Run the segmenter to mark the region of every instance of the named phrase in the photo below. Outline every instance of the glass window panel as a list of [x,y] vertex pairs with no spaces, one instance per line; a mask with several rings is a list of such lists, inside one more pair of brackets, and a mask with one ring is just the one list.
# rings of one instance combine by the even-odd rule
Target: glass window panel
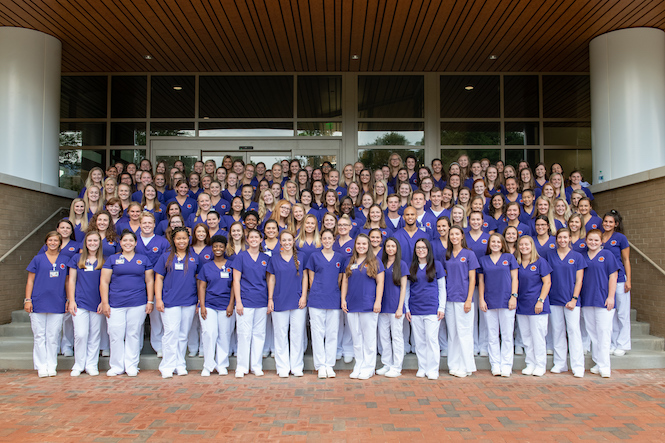
[[310,166],[314,168],[319,168],[326,161],[330,162],[333,168],[336,168],[337,162],[337,155],[296,155],[294,158],[298,160],[303,168],[307,166]]
[[358,118],[422,118],[424,111],[424,76],[395,75],[385,76],[379,76],[359,75],[358,80]]
[[111,138],[110,143],[113,145],[146,146],[146,123],[140,122],[127,122],[117,123],[113,122],[111,125]]
[[373,170],[389,164],[389,157],[394,153],[398,153],[403,160],[409,155],[415,155],[417,162],[417,167],[424,165],[424,156],[425,154],[424,149],[358,149],[358,161],[362,162],[366,168]]
[[534,75],[506,75],[504,78],[504,117],[509,118],[539,118],[539,93],[538,76]]
[[496,75],[485,76],[481,75],[441,75],[440,80],[440,118],[500,118],[500,77]]
[[543,116],[546,118],[591,118],[590,93],[590,75],[543,75]]
[[170,156],[160,155],[156,155],[156,163],[163,161],[168,165],[167,171],[169,171],[169,168],[173,166],[177,160],[182,161],[184,165],[184,169],[186,173],[192,171],[195,163],[200,159],[196,156],[178,155]]
[[[201,161],[205,162],[209,160],[214,160],[217,167],[221,167],[223,160],[226,155],[230,155],[233,161],[237,159],[245,161],[245,153],[236,151],[237,152],[231,152],[209,151],[203,151],[201,157]],[[270,168],[270,166],[267,167]]]
[[301,76],[298,76],[298,118],[334,118],[342,116],[342,79],[340,75],[328,76]]
[[200,95],[199,102],[199,116],[213,118],[293,118],[294,114],[293,105],[293,76],[199,76]]
[[572,171],[579,170],[582,174],[585,181],[591,183],[596,181],[593,176],[592,161],[592,149],[544,149],[544,161],[549,170],[552,164],[559,163],[563,168],[565,177],[568,177]]
[[424,145],[424,123],[418,122],[363,122],[359,123],[358,142],[359,146],[372,145],[410,145],[417,146]]
[[590,122],[544,122],[544,145],[567,145],[585,147],[591,147],[591,126]]
[[84,185],[89,171],[94,167],[99,167],[106,170],[106,150],[59,149],[59,186],[66,189],[80,191]]
[[204,137],[272,137],[276,136],[281,137],[285,136],[289,137],[294,135],[293,123],[289,122],[260,122],[256,123],[248,122],[201,122],[199,125],[199,136]]
[[273,152],[247,152],[248,162],[255,165],[261,162],[265,164],[267,169],[270,169],[274,163],[278,163],[285,159],[291,160],[291,151]]
[[450,164],[457,161],[461,155],[467,155],[471,161],[480,160],[484,158],[488,158],[491,164],[494,164],[501,159],[501,149],[441,149],[441,160],[446,172],[449,168]]
[[152,118],[194,118],[195,114],[195,80],[194,76],[151,76],[151,104],[150,113]]
[[539,122],[505,122],[505,145],[536,145],[540,144],[539,133]]
[[540,161],[540,149],[505,149],[505,164],[514,166],[516,169],[521,160],[526,160],[532,167]]
[[441,145],[500,145],[500,122],[441,122]]
[[180,136],[193,137],[195,134],[195,126],[194,122],[152,122],[150,125],[150,136]]
[[85,123],[69,122],[67,123],[60,123],[60,131],[59,140],[60,146],[106,146],[106,123]]
[[108,80],[107,76],[62,76],[61,81],[61,91],[60,114],[60,118],[106,118],[107,114],[107,90]]
[[342,122],[297,122],[297,136],[342,136]]
[[147,76],[112,76],[111,107],[111,118],[146,118],[147,100]]

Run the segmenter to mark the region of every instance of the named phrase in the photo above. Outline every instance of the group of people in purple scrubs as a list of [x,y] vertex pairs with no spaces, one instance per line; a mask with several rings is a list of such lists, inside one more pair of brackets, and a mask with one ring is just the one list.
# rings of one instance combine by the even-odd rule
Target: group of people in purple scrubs
[[278,377],[304,376],[304,354],[310,342],[318,378],[335,377],[336,361],[354,362],[350,378],[400,377],[405,353],[416,353],[419,377],[434,380],[440,377],[441,356],[446,356],[450,376],[469,377],[476,371],[476,356],[488,357],[493,376],[512,376],[514,355],[525,354],[524,375],[544,376],[549,354],[553,354],[552,374],[570,371],[577,378],[585,375],[585,353],[590,351],[594,365],[589,372],[611,377],[610,356],[624,356],[630,349],[630,250],[620,214],[613,209],[601,218],[592,210],[593,196],[576,170],[565,179],[561,165],[507,165],[461,156],[444,171],[441,159],[423,167],[411,154],[404,159],[394,152],[385,166],[373,170],[358,162],[337,170],[327,161],[316,169],[288,159],[270,166],[249,164],[227,156],[219,167],[211,160],[196,163],[187,175],[180,160],[171,167],[161,161],[154,169],[150,161],[91,169],[79,197],[72,201],[69,217],[61,219],[29,266],[24,309],[29,312],[34,336],[33,363],[40,377],[55,376],[59,352],[75,357],[70,376],[99,375],[99,355],[109,356],[108,376],[138,376],[141,351],[147,342],[161,359],[159,370],[164,379],[188,374],[186,355],[203,357],[201,376],[228,375],[230,355],[236,355],[235,377],[263,376],[263,358],[273,356]]

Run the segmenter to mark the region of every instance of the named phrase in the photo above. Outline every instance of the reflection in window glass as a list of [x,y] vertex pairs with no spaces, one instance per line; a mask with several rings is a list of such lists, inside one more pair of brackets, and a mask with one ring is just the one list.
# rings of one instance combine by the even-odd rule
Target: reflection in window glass
[[336,118],[342,116],[342,80],[340,75],[326,76],[308,76],[298,75],[298,118]]
[[498,122],[441,122],[441,145],[496,145],[500,144],[500,127]]
[[311,166],[314,168],[322,167],[320,166],[326,161],[330,162],[334,169],[337,164],[337,159],[336,155],[296,155],[294,158],[298,160],[303,168],[307,166]]
[[342,136],[342,122],[297,122],[297,136]]
[[539,135],[539,122],[505,122],[505,145],[536,145],[540,144]]
[[119,123],[111,122],[111,137],[110,144],[118,146],[126,145],[133,146],[146,146],[146,123],[140,122],[123,122]]
[[591,126],[590,122],[544,122],[543,132],[545,145],[565,145],[585,147],[591,147]]
[[107,87],[108,81],[107,76],[62,76],[61,81],[61,91],[60,114],[60,118],[105,118],[107,115]]
[[199,76],[199,116],[213,118],[293,118],[293,76]]
[[113,76],[111,87],[111,118],[146,118],[147,96],[147,76]]
[[289,122],[260,122],[256,123],[250,122],[201,122],[199,125],[199,135],[202,137],[276,137],[289,137],[294,135],[293,123]]
[[424,164],[424,156],[425,154],[424,149],[358,149],[358,161],[362,162],[364,166],[373,170],[389,164],[389,157],[394,153],[398,153],[403,160],[409,155],[414,155],[416,158],[418,167]]
[[152,122],[150,125],[150,134],[154,137],[161,136],[159,137],[170,136],[178,136],[193,137],[195,134],[195,126],[194,122]]
[[194,164],[198,161],[198,156],[189,156],[185,155],[181,156],[177,155],[175,156],[156,156],[156,164],[164,160],[168,166],[167,171],[174,165],[177,160],[183,161],[184,166],[184,171],[187,173],[193,171]]
[[370,75],[359,75],[358,80],[358,118],[422,118],[424,106],[424,77],[415,75],[390,75],[386,76]]
[[590,95],[590,75],[543,75],[543,117],[548,118],[591,118]]
[[444,166],[444,170],[447,171],[450,164],[457,161],[461,155],[467,155],[471,161],[479,161],[484,158],[489,159],[491,164],[494,164],[501,159],[501,149],[441,149],[441,156],[440,158]]
[[195,114],[195,80],[194,76],[151,76],[151,104],[150,113],[152,118],[194,118]]
[[592,165],[592,149],[546,149],[544,152],[544,162],[547,166],[548,171],[553,163],[558,163],[562,165],[566,179],[574,170],[579,170],[582,174],[584,180],[590,183],[594,181]]
[[539,93],[538,76],[534,75],[506,75],[504,78],[504,117],[509,118],[539,118]]
[[59,186],[66,189],[80,191],[84,185],[88,172],[94,167],[101,167],[104,171],[106,167],[106,150],[59,149]]
[[516,169],[521,160],[526,160],[532,168],[540,161],[540,149],[505,149],[505,164],[514,166]]
[[374,145],[406,145],[419,146],[424,145],[424,123],[418,122],[367,122],[363,123],[359,123],[358,142],[359,146]]
[[500,104],[499,75],[488,76],[478,75],[441,75],[440,80],[440,112],[441,118],[500,118]]
[[67,123],[60,123],[59,146],[106,146],[106,123],[83,123],[69,122]]

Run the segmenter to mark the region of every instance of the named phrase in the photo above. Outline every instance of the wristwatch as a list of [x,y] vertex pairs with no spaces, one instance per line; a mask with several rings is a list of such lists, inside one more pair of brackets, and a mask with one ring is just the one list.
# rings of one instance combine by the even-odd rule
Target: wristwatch
[[511,297],[518,298],[518,294],[517,293],[513,293],[512,292]]
[[573,299],[577,301],[579,298],[580,297],[574,296],[572,296]]
[[538,302],[544,303],[545,300],[541,298],[538,298]]

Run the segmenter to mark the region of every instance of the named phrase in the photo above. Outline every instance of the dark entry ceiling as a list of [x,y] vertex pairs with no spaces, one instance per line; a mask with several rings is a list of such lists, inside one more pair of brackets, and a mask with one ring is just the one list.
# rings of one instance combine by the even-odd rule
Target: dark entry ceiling
[[[646,0],[471,0],[449,1],[418,0],[115,0],[3,0],[0,4],[0,25],[35,29],[57,37],[63,42],[62,72],[310,72],[341,71],[382,72],[585,72],[589,70],[588,43],[594,37],[613,30],[641,26],[665,29],[665,2]],[[153,60],[145,60],[143,55],[151,55]]]

